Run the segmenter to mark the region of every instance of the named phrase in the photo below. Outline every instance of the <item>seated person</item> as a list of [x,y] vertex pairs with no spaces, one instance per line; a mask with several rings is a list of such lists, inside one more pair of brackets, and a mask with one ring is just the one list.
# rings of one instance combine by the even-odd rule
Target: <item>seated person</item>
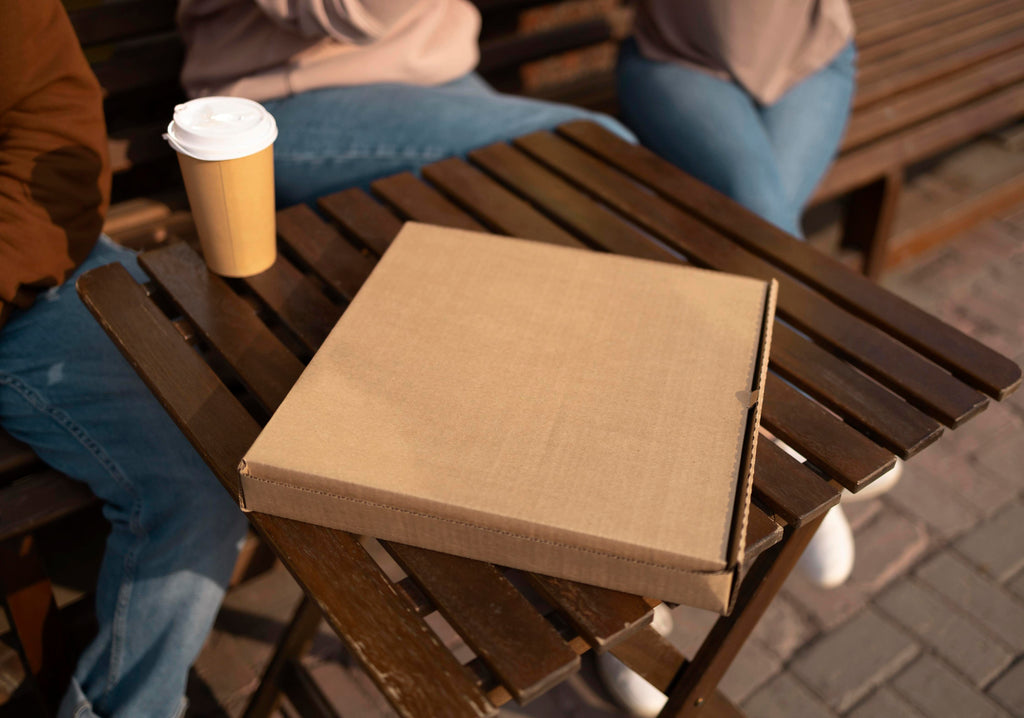
[[111,527],[99,576],[95,603],[99,632],[79,659],[59,713],[62,718],[102,716],[168,718],[182,715],[188,670],[202,646],[217,611],[246,527],[244,516],[79,299],[74,282],[85,270],[119,261],[139,280],[145,279],[132,254],[99,234],[109,199],[110,177],[100,88],[87,63],[60,0],[15,0],[0,4],[0,160],[0,427],[27,444],[49,465],[88,485],[101,500]]
[[325,0],[181,0],[178,17],[187,48],[182,80],[190,96],[232,95],[260,101],[275,117],[280,132],[274,148],[276,189],[280,206],[307,201],[344,187],[368,185],[375,178],[408,170],[497,141],[582,118],[596,120],[623,137],[633,137],[613,119],[574,107],[500,94],[472,71],[478,60],[479,13],[469,0],[355,0],[342,3]]

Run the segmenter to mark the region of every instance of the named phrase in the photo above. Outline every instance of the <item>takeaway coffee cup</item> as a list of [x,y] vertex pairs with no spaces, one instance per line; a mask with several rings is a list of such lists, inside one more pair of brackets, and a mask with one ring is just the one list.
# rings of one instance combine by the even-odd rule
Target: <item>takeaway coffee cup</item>
[[267,110],[254,101],[232,97],[208,97],[190,101],[176,107],[165,138],[177,152],[186,190],[207,265],[215,273],[231,277],[249,276],[264,271],[274,263],[276,257],[273,161],[273,143],[278,135],[275,120]]

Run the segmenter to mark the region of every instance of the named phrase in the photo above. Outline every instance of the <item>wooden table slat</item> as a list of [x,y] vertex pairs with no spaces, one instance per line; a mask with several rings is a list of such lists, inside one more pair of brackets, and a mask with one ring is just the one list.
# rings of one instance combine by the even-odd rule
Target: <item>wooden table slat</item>
[[841,491],[829,482],[786,453],[769,438],[763,435],[758,440],[755,469],[758,493],[758,498],[790,525],[797,526],[815,518],[839,503]]
[[858,48],[865,48],[879,42],[937,22],[991,2],[991,0],[957,0],[937,3],[933,0],[914,0],[914,2],[895,4],[878,12],[860,14],[855,12],[854,17],[856,24],[856,40]]
[[[856,492],[893,467],[895,463],[895,456],[843,422],[830,421],[831,415],[824,409],[811,403],[809,407],[805,397],[774,374],[769,374],[766,384],[764,405],[761,423],[779,438],[801,453],[813,464],[851,491]],[[846,446],[848,450],[840,453],[833,450],[836,445]]]
[[274,312],[276,316],[295,336],[310,353],[314,352],[331,330],[342,312],[342,308],[327,299],[308,279],[283,257],[279,257],[268,271],[243,279],[246,285]]
[[298,205],[277,212],[277,230],[280,237],[301,259],[304,264],[347,301],[352,299],[373,268],[374,261],[357,250],[331,226],[324,221],[307,205]]
[[586,585],[538,574],[528,574],[532,585],[543,595],[546,600],[565,614],[573,626],[592,648],[600,652],[624,639],[650,622],[653,616],[653,608],[641,597],[609,589]]
[[474,231],[487,232],[485,227],[453,204],[434,189],[424,183],[410,173],[401,173],[371,183],[371,190],[398,210],[403,216],[417,218],[417,221]]
[[425,178],[461,207],[474,213],[496,230],[510,236],[541,241],[552,244],[581,248],[584,244],[520,198],[507,190],[485,174],[459,158],[452,158],[423,167],[422,173]]
[[733,240],[770,259],[848,310],[871,321],[973,385],[996,398],[1001,398],[1020,382],[1020,368],[1002,355],[901,298],[880,288],[876,284],[769,224],[726,196],[711,189],[646,149],[623,142],[602,128],[589,123],[570,123],[558,131],[609,163],[710,224],[720,227]]
[[262,322],[250,306],[231,290],[224,280],[208,271],[202,259],[184,243],[177,243],[140,255],[140,264],[167,293],[192,323],[198,332],[223,358],[268,412],[273,412],[302,372],[303,364]]
[[[446,619],[490,669],[517,701],[524,703],[538,696],[577,670],[580,664],[578,655],[500,572],[490,564],[385,541],[385,547],[408,574],[413,576]],[[489,590],[481,592],[480,586],[488,586]]]
[[383,254],[401,227],[401,221],[359,188],[351,188],[320,198],[317,203],[319,208],[371,250],[379,256]]

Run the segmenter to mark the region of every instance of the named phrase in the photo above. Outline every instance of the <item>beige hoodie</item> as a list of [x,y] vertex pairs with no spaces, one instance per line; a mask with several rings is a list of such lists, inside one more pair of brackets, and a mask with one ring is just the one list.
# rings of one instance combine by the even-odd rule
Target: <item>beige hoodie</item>
[[273,99],[309,90],[331,86],[394,82],[433,85],[453,80],[472,70],[478,62],[479,13],[468,0],[181,0],[177,17],[188,50],[181,80],[191,97],[219,94],[242,96],[257,100]]

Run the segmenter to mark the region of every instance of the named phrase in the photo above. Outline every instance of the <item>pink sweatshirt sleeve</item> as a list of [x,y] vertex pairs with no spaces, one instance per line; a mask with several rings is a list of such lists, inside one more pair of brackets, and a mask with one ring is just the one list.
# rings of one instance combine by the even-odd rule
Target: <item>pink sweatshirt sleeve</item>
[[310,38],[328,37],[341,42],[359,44],[369,43],[385,35],[412,8],[421,4],[421,0],[254,0],[262,11],[279,25]]

